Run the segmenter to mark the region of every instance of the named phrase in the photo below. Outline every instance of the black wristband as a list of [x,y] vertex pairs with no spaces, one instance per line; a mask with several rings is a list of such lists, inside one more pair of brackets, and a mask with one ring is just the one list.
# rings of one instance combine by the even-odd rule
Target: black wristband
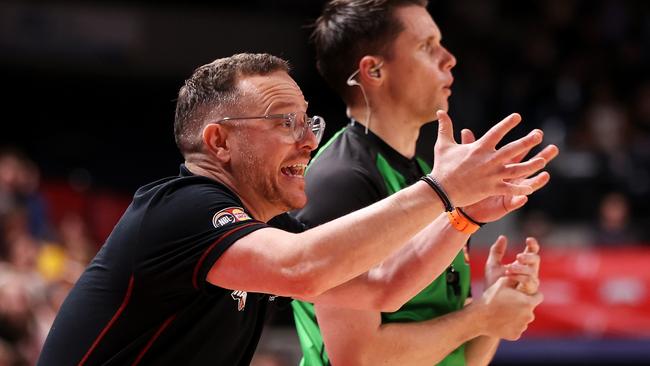
[[486,224],[475,220],[462,210],[463,209],[459,207],[456,209],[458,209],[463,216],[464,216],[472,223],[479,226],[480,227],[481,227]]
[[435,192],[439,197],[443,203],[447,212],[450,212],[454,210],[454,208],[446,193],[438,181],[434,178],[429,175],[425,175],[420,179],[428,184]]

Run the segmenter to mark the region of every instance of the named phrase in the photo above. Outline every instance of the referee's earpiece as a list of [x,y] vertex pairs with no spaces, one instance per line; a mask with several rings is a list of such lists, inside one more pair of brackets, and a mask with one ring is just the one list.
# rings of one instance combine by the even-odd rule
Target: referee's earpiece
[[380,62],[379,64],[369,69],[369,73],[368,71],[369,76],[377,78],[380,77],[380,69],[383,65],[383,62]]
[[347,79],[347,85],[350,86],[359,86],[360,84],[354,79],[352,78],[359,72],[355,72],[351,77]]
[[[368,70],[368,75],[371,77],[377,78],[381,76],[380,71],[380,69],[383,65],[383,61]],[[361,86],[357,80],[355,80],[355,77],[359,74],[360,70],[361,69],[358,69],[354,72],[353,72],[347,80],[346,83],[349,86]]]

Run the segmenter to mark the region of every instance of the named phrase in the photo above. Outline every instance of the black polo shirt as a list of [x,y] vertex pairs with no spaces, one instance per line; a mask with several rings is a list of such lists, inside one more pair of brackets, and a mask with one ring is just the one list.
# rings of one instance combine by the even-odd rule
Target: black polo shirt
[[[206,282],[207,273],[221,254],[243,236],[270,225],[252,219],[239,198],[225,186],[207,177],[193,175],[182,165],[180,176],[163,179],[140,188],[126,211],[103,246],[65,300],[49,333],[39,360],[38,365],[124,365],[128,364],[155,365],[248,365],[255,351],[267,313],[281,300],[273,296],[217,287]],[[274,220],[280,228],[295,232],[302,231],[302,226],[285,215]]]

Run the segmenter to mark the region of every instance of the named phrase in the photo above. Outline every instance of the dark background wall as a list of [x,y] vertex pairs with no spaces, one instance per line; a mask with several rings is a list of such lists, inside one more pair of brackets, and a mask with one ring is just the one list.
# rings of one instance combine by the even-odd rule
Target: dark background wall
[[[180,159],[173,142],[172,128],[175,93],[196,66],[238,52],[269,52],[287,58],[294,66],[294,75],[310,102],[310,111],[325,116],[328,122],[328,135],[344,124],[343,105],[316,74],[306,26],[319,14],[323,1],[284,0],[223,2],[213,1],[9,1],[0,3],[0,75],[3,87],[0,145],[13,144],[25,150],[41,167],[45,177],[77,177],[98,186],[108,186],[130,192],[140,185],[161,176],[174,174]],[[650,186],[648,142],[650,127],[648,66],[650,36],[649,5],[643,1],[461,1],[432,1],[429,8],[441,28],[446,46],[459,58],[450,111],[458,127],[471,127],[479,133],[511,111],[521,112],[526,122],[522,129],[545,127],[547,141],[561,145],[563,161],[555,164],[554,184],[539,198],[558,219],[592,218],[601,195],[610,190],[623,190],[630,197],[635,214],[647,217]],[[594,121],[600,106],[611,112],[613,121]],[[430,157],[433,127],[429,128],[421,150]],[[608,145],[597,135],[609,135],[616,141]]]

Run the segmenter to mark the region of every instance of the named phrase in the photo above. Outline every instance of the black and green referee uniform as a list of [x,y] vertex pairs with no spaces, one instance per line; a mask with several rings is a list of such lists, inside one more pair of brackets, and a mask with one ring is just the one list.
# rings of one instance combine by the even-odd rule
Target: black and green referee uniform
[[[309,166],[306,176],[307,206],[297,214],[299,220],[311,227],[324,223],[374,203],[416,182],[421,176],[430,172],[432,168],[420,158],[410,159],[403,156],[371,132],[365,133],[365,127],[357,123],[353,123],[337,133],[319,151]],[[464,251],[460,251],[447,271],[436,279],[417,295],[395,312],[382,314],[382,322],[414,322],[428,320],[461,309],[469,293],[470,281],[469,266],[465,259]],[[302,366],[329,365],[312,303],[293,301],[294,316],[303,354]],[[443,360],[440,365],[465,365],[464,346],[461,346]]]

